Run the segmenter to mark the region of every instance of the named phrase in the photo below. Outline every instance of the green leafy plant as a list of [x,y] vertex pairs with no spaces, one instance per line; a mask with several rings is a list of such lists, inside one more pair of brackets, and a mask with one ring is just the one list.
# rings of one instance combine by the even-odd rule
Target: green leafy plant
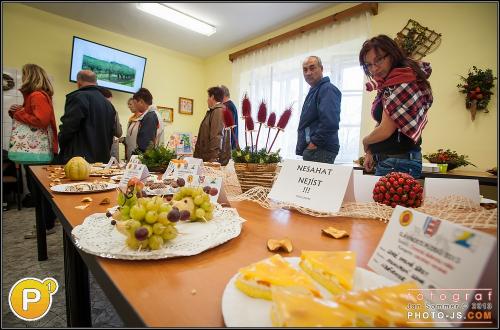
[[279,150],[275,152],[267,152],[266,148],[262,148],[262,149],[256,152],[252,152],[250,147],[248,145],[245,149],[237,150],[232,150],[232,157],[235,163],[251,163],[264,164],[279,163],[282,159],[279,154]]
[[166,147],[162,145],[158,146],[155,146],[151,143],[148,147],[144,153],[138,155],[139,160],[145,165],[147,166],[150,171],[157,169],[163,170],[167,168],[169,163],[172,159],[176,159],[177,156],[175,151]]
[[497,79],[493,74],[491,69],[482,70],[477,68],[475,65],[469,72],[467,77],[461,76],[459,77],[463,82],[457,85],[461,93],[466,94],[466,108],[469,109],[475,103],[477,110],[484,110],[488,113],[487,107],[493,93],[491,90],[494,86],[494,80]]
[[458,167],[471,165],[475,167],[477,166],[467,160],[468,156],[466,155],[458,155],[457,151],[452,151],[449,149],[443,150],[445,149],[438,149],[437,153],[432,153],[423,155],[423,158],[428,159],[431,163],[444,164],[448,164],[448,171]]

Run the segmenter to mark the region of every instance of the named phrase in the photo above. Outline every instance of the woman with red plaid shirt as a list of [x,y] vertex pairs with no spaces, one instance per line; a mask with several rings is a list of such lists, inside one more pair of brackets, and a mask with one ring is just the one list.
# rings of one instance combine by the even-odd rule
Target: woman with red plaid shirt
[[377,95],[372,105],[372,116],[377,122],[375,129],[363,139],[365,158],[364,164],[365,170],[371,172],[375,166],[375,175],[383,176],[391,172],[405,172],[416,178],[421,177],[422,165],[421,145],[422,141],[421,134],[427,122],[427,112],[433,101],[431,86],[427,79],[432,71],[429,63],[415,61],[405,56],[403,52],[391,38],[385,35],[380,35],[364,42],[359,55],[360,64],[370,81],[366,85],[368,91],[377,89]]

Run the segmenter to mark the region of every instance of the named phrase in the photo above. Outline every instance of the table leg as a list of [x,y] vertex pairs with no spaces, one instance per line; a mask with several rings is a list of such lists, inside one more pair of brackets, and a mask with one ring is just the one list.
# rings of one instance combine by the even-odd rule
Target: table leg
[[46,207],[42,200],[44,197],[37,184],[33,184],[31,190],[32,197],[35,201],[35,207],[37,240],[38,260],[43,261],[48,259],[47,251],[46,232],[46,226],[44,216],[44,208]]
[[83,261],[77,249],[74,245],[69,234],[65,231],[63,232],[64,254],[65,284],[66,296],[66,305],[67,323],[68,327],[92,327],[91,313],[90,294],[88,272],[87,267]]

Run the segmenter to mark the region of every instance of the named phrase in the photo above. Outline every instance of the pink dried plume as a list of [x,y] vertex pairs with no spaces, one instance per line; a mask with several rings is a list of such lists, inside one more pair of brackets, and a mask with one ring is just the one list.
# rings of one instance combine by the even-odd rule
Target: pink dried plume
[[266,104],[264,100],[262,100],[259,106],[257,117],[257,122],[261,123],[265,123],[266,122],[267,114],[267,108]]
[[292,108],[291,106],[285,110],[280,117],[278,121],[277,128],[281,130],[284,130],[289,121],[292,112]]
[[292,111],[292,106],[289,106],[281,115],[278,121],[277,128],[278,129],[269,149],[268,152],[270,152],[273,146],[280,131],[284,131],[285,128],[289,121]]
[[235,124],[233,116],[230,110],[226,107],[223,111],[223,115],[224,125],[226,128],[231,128],[235,126]]
[[245,123],[246,131],[253,131],[254,129],[254,122],[251,116],[247,116],[249,117],[245,117]]
[[232,113],[226,106],[223,111],[223,117],[225,128],[230,130],[233,138],[235,142],[235,145],[238,150],[240,149],[237,138],[234,132],[234,127],[236,126],[234,120]]
[[242,117],[245,118],[251,116],[251,104],[249,99],[246,92],[242,101]]
[[271,112],[271,113],[268,118],[267,123],[267,127],[272,128],[270,127],[275,127],[276,121],[276,114],[275,112]]

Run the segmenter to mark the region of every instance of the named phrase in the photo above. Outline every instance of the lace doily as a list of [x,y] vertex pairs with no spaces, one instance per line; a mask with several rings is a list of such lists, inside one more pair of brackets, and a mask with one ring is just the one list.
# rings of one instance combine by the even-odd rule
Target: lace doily
[[174,257],[195,255],[221,244],[235,237],[239,236],[244,219],[240,217],[236,210],[231,208],[217,208],[211,221],[205,222],[185,222],[181,221],[176,224],[179,235],[174,239],[166,243],[162,249],[156,250],[132,250],[125,244],[126,236],[118,232],[104,213],[98,213],[88,216],[81,225],[76,226],[71,233],[76,246],[87,253],[106,258],[134,260],[161,259]]

